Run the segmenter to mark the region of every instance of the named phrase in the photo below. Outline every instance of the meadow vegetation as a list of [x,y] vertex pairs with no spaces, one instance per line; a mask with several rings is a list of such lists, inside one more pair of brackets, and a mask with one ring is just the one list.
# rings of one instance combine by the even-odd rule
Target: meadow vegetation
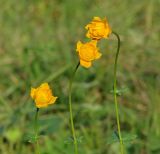
[[[71,74],[78,61],[78,57],[75,50],[77,41],[82,40],[86,40],[84,26],[95,16],[105,17],[106,16],[113,30],[120,34],[121,40],[121,48],[118,63],[118,88],[119,94],[118,98],[120,110],[121,127],[125,146],[128,154],[160,154],[160,52],[160,19],[160,0],[154,0],[72,0],[20,0],[1,0],[0,3],[0,71],[0,142],[0,154],[30,154],[34,153],[34,146],[32,142],[33,130],[35,111],[34,103],[30,97],[30,90],[31,86],[35,87],[43,82],[49,82],[50,86],[54,88],[54,93],[58,98],[55,104],[41,110],[39,115],[40,133],[39,141],[41,154],[73,154],[73,142],[70,128],[68,104],[68,85]],[[103,54],[100,60],[97,60],[90,69],[80,67],[75,78],[73,88],[74,93],[72,96],[74,119],[80,154],[119,154],[119,143],[117,139],[117,131],[113,93],[113,71],[117,42],[116,37],[112,36],[108,39],[100,42],[100,50]]]

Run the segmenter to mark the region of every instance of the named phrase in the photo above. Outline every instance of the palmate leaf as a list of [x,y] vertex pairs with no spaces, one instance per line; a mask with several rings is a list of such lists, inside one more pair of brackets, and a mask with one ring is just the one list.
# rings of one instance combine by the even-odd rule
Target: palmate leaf
[[73,142],[73,138],[72,137],[68,137],[64,142],[66,144],[72,144]]
[[26,142],[33,143],[37,142],[35,141],[38,140],[44,137],[44,135],[40,135],[36,137],[38,138],[35,137],[35,134],[27,134],[23,137],[25,138],[23,140]]
[[[124,93],[128,92],[130,90],[126,87],[119,89],[116,90],[116,94],[119,96],[120,96]],[[114,90],[111,90],[110,93],[114,93]]]
[[[72,137],[68,137],[64,142],[66,144],[73,144],[74,141]],[[82,144],[84,140],[84,137],[82,136],[78,137],[77,138],[77,142],[78,144]]]
[[[124,144],[127,144],[133,141],[137,138],[137,135],[135,134],[122,133],[122,137]],[[107,140],[107,144],[111,144],[117,142],[119,142],[119,139],[118,132],[114,131],[114,132],[110,138],[108,139]]]
[[28,142],[31,143],[35,143],[36,142],[38,138],[37,139],[33,136],[32,135],[29,139],[28,137]]
[[33,134],[25,134],[23,138],[23,140],[24,142],[35,143],[36,141],[35,135]]

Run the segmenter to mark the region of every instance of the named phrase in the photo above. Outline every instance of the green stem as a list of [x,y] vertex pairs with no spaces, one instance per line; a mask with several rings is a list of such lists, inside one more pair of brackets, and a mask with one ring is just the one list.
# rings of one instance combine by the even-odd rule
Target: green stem
[[124,147],[122,138],[120,124],[119,111],[117,99],[117,64],[118,58],[120,47],[120,39],[119,35],[115,32],[111,32],[117,37],[118,43],[118,45],[115,59],[114,68],[114,87],[113,85],[114,93],[114,100],[115,104],[116,118],[117,122],[118,132],[119,137],[120,145],[121,154],[124,154]]
[[76,72],[77,71],[80,64],[79,62],[76,67],[70,80],[69,87],[69,106],[70,118],[71,126],[72,134],[74,142],[74,148],[75,154],[78,154],[78,149],[76,136],[75,131],[73,118],[72,107],[72,85]]
[[35,133],[36,147],[36,154],[40,154],[39,148],[38,137],[38,118],[39,108],[36,109],[35,122]]

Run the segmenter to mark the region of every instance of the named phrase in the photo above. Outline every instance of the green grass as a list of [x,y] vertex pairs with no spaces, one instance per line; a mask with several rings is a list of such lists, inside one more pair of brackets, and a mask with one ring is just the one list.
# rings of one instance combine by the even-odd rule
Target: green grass
[[[43,82],[47,81],[53,87],[55,95],[59,97],[56,104],[40,111],[40,142],[41,154],[73,154],[73,145],[71,137],[68,108],[68,84],[71,71],[77,63],[78,59],[75,50],[77,40],[85,41],[85,25],[91,20],[93,16],[107,17],[113,30],[120,34],[122,43],[118,65],[118,87],[123,93],[118,97],[122,130],[124,136],[126,149],[128,154],[160,154],[160,94],[160,74],[159,70],[160,62],[159,44],[160,40],[159,34],[160,30],[159,9],[160,1],[158,0],[91,0],[86,1],[82,0],[38,0],[34,1],[16,0],[0,0],[0,55],[1,59],[0,64],[0,127],[0,154],[23,154],[34,153],[34,147],[33,143],[28,142],[33,136],[35,108],[33,103],[29,95],[31,86],[36,86]],[[73,108],[76,131],[78,137],[80,154],[119,154],[119,144],[115,136],[116,128],[116,123],[112,89],[113,85],[113,67],[116,48],[116,40],[112,35],[109,40],[103,40],[100,45],[100,49],[103,54],[102,58],[94,63],[93,67],[89,69],[80,68],[77,72],[73,88]]]

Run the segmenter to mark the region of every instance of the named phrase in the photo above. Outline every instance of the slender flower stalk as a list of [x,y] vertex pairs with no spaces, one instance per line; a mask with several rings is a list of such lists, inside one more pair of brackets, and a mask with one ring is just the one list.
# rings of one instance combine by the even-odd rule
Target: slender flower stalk
[[116,117],[118,130],[118,134],[120,143],[120,146],[121,154],[124,154],[124,148],[123,141],[121,133],[120,123],[119,112],[118,104],[117,99],[117,63],[119,54],[120,46],[120,39],[119,35],[115,32],[111,32],[117,37],[118,43],[117,50],[115,59],[114,68],[114,83],[113,87],[114,93],[114,101],[115,105]]
[[[117,51],[116,54],[114,66],[114,82],[113,86],[114,94],[114,99],[116,115],[117,126],[118,128],[118,133],[120,144],[120,148],[121,154],[124,154],[124,150],[123,141],[121,134],[120,124],[119,111],[117,99],[117,64],[120,47],[120,39],[119,35],[115,32],[112,31],[106,18],[104,19],[99,18],[101,17],[94,17],[92,21],[85,27],[87,30],[86,36],[91,39],[91,41],[84,44],[79,41],[77,43],[77,47],[76,51],[78,52],[80,60],[80,65],[86,68],[87,68],[91,67],[92,63],[92,61],[100,58],[101,57],[101,53],[99,51],[97,47],[97,42],[104,38],[108,38],[111,33],[113,33],[116,37],[118,41]],[[71,79],[70,88],[70,97],[69,95],[70,103],[70,110],[71,118],[72,130],[75,143],[75,150],[76,148],[77,142],[75,136],[73,122],[71,103],[71,90],[72,82],[73,78]],[[78,67],[77,67],[74,73],[75,74],[76,71]],[[74,77],[74,75],[72,76]],[[79,64],[78,65],[79,67]]]
[[35,88],[31,88],[30,95],[33,100],[34,100],[36,108],[35,121],[34,125],[35,135],[35,141],[36,153],[34,154],[40,154],[38,139],[38,129],[39,131],[38,122],[38,118],[39,110],[40,108],[44,108],[52,104],[54,104],[57,98],[53,95],[52,90],[49,85],[48,83],[42,83],[39,87]]
[[80,63],[81,62],[79,62],[76,67],[70,80],[69,87],[69,105],[70,119],[72,134],[74,142],[74,148],[75,154],[78,154],[78,148],[76,136],[75,131],[73,118],[72,105],[72,84],[77,70],[78,70]]
[[39,108],[36,108],[35,121],[35,138],[36,142],[34,143],[36,143],[35,148],[36,146],[36,154],[40,154],[39,146],[38,137],[38,127],[39,129],[38,124],[38,118],[39,112]]

